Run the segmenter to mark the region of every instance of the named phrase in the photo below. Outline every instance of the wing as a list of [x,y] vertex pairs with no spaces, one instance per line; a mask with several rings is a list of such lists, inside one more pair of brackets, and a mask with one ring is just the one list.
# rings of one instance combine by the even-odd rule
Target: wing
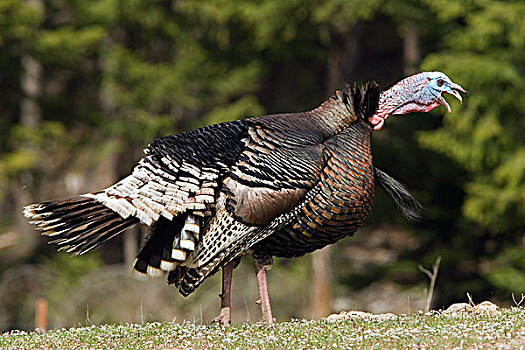
[[126,218],[132,216],[137,218],[142,223],[150,226],[162,216],[170,220],[175,216],[188,211],[198,216],[209,215],[213,209],[222,178],[238,157],[243,148],[241,140],[246,136],[247,129],[243,121],[237,121],[213,125],[188,132],[157,139],[145,150],[147,156],[139,161],[132,174],[112,186],[97,193],[89,193],[82,196],[92,198]]
[[315,130],[309,130],[298,125],[308,119],[306,114],[292,114],[288,115],[271,116],[278,119],[282,122],[278,125],[267,119],[260,120],[256,119],[247,121],[249,137],[245,139],[245,150],[240,154],[239,159],[233,166],[228,180],[224,185],[226,191],[231,194],[228,199],[227,207],[240,221],[255,225],[265,225],[281,214],[288,211],[300,201],[317,180],[323,165],[322,152],[327,136]]
[[[219,252],[229,249],[231,245],[249,235],[255,230],[268,224],[278,216],[289,211],[303,199],[308,189],[314,185],[323,166],[323,149],[324,138],[316,132],[300,132],[283,128],[277,129],[273,126],[262,125],[263,120],[247,121],[248,135],[243,141],[245,147],[223,182],[220,195],[217,201],[216,213],[203,230],[202,239],[195,251],[184,265],[198,267],[204,265]],[[280,120],[297,120],[301,115],[279,115]]]
[[348,93],[337,91],[335,95],[314,110],[302,113],[270,115],[246,120],[248,135],[244,140],[245,148],[232,168],[229,179],[225,184],[225,190],[231,194],[226,204],[227,208],[241,222],[256,225],[267,225],[280,215],[288,212],[304,199],[307,192],[318,182],[326,160],[323,154],[327,141],[358,120],[366,119],[367,115],[374,112],[377,106],[378,90],[376,84],[372,84],[372,89],[366,88],[362,92],[357,86],[348,89]]

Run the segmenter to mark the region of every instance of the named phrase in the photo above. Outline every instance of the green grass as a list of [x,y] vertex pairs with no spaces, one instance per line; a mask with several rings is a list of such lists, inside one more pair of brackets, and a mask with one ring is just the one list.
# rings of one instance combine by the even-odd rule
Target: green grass
[[326,320],[282,322],[270,327],[259,324],[243,324],[224,327],[213,325],[200,325],[192,323],[151,323],[143,325],[108,325],[56,330],[44,333],[15,331],[2,334],[0,340],[0,349],[212,349],[391,349],[423,348],[428,349],[466,348],[495,349],[517,349],[525,347],[525,308],[512,308],[490,313],[459,313],[451,315],[445,315],[437,313],[400,316],[389,320],[369,319],[358,317],[343,321],[330,322]]

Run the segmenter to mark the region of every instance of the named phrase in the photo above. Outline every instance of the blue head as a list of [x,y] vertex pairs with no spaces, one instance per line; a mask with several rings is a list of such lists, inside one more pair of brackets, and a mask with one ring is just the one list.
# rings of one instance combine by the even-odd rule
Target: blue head
[[[457,84],[452,82],[448,76],[441,72],[425,72],[421,73],[425,78],[427,82],[427,91],[432,97],[428,99],[428,103],[433,101],[438,104],[434,108],[438,105],[445,105],[449,113],[451,113],[451,109],[446,101],[443,96],[446,92],[456,97],[462,103],[462,97],[459,92],[467,93],[467,91]],[[426,110],[427,111],[431,110],[432,108]]]

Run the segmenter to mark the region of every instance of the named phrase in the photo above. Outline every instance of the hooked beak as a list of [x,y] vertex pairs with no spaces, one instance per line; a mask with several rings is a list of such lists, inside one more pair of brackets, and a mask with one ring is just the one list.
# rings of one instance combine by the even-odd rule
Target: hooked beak
[[449,89],[441,93],[438,99],[438,103],[445,106],[447,109],[449,113],[451,113],[451,109],[449,105],[443,97],[444,93],[448,93],[455,97],[462,103],[462,97],[460,93],[460,92],[465,94],[468,95],[468,91],[467,91],[459,85],[454,83],[450,83],[449,85]]

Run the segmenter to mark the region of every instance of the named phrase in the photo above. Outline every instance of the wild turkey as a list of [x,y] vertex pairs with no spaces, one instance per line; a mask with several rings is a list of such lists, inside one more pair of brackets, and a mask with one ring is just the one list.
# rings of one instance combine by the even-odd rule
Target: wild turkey
[[174,284],[184,296],[189,295],[208,277],[223,267],[223,288],[220,316],[215,320],[227,325],[230,321],[230,286],[233,270],[242,254],[253,253],[261,297],[263,321],[273,323],[267,290],[266,269],[271,266],[272,256],[299,256],[333,243],[342,238],[353,234],[362,224],[371,207],[374,191],[374,174],[409,218],[418,216],[418,204],[400,183],[372,166],[370,140],[373,129],[380,129],[388,115],[430,110],[441,104],[450,109],[443,96],[446,91],[461,100],[460,92],[466,91],[441,72],[424,72],[407,78],[380,94],[376,83],[350,87],[344,92],[339,91],[316,109],[301,113],[270,115],[223,123],[157,139],[150,144],[132,174],[107,189],[70,198],[30,205],[23,212],[47,236],[63,250],[81,255],[139,222],[151,226],[152,230],[134,265],[134,271],[140,276],[161,276],[168,272],[168,282]]

